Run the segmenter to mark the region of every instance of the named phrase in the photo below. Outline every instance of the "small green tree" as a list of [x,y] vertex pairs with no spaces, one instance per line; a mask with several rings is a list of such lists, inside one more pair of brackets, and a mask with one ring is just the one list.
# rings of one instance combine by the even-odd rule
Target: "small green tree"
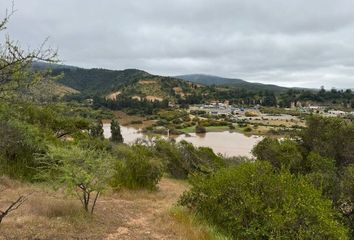
[[56,183],[64,184],[66,187],[69,193],[74,193],[80,200],[85,211],[93,214],[99,194],[108,186],[108,183],[113,174],[111,165],[112,159],[111,155],[104,151],[89,149],[85,149],[74,146],[70,147],[70,148],[56,147],[51,146],[48,153],[44,158],[44,162],[46,162],[48,166],[45,173],[39,176],[50,179],[54,179]]
[[261,141],[253,148],[252,153],[256,156],[258,160],[269,161],[275,169],[280,170],[283,168],[285,168],[291,171],[291,173],[303,173],[305,170],[304,160],[298,145],[295,141],[288,139],[281,141],[267,137]]
[[115,145],[113,151],[114,156],[120,157],[118,161],[117,157],[114,162],[114,175],[112,179],[111,184],[114,188],[125,187],[131,189],[148,189],[152,190],[156,189],[157,185],[161,178],[163,174],[163,165],[161,159],[160,159],[154,155],[150,148],[142,145],[135,145],[131,146],[123,145]]
[[119,123],[115,120],[112,120],[111,125],[111,141],[118,143],[123,143],[123,136],[122,136]]
[[154,150],[156,151],[156,155],[163,159],[164,161],[167,172],[172,176],[176,178],[187,178],[189,174],[193,174],[197,173],[206,175],[211,174],[226,165],[225,161],[219,156],[214,153],[210,148],[204,147],[195,147],[190,143],[183,141],[177,143],[169,141],[159,140],[155,141]]
[[104,136],[104,133],[102,120],[101,122],[100,120],[98,121],[91,127],[90,131],[90,135],[93,137],[102,138],[103,140]]

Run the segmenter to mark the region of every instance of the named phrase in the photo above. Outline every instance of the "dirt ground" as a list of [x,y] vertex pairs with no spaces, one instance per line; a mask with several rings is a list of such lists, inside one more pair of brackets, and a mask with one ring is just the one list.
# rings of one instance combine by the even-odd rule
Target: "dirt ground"
[[170,210],[175,204],[180,196],[188,187],[185,182],[164,178],[160,181],[158,191],[154,192],[142,191],[129,191],[125,190],[117,193],[107,193],[98,200],[96,211],[93,217],[87,216],[81,209],[80,202],[73,197],[67,197],[61,190],[55,191],[49,188],[20,183],[4,178],[0,180],[0,187],[7,190],[1,191],[0,200],[0,209],[2,209],[20,194],[27,194],[32,193],[24,204],[17,210],[4,219],[0,226],[0,239],[103,239],[110,240],[117,239],[128,240],[137,239],[141,240],[148,239],[189,239],[188,232],[183,231],[183,227],[171,217]]

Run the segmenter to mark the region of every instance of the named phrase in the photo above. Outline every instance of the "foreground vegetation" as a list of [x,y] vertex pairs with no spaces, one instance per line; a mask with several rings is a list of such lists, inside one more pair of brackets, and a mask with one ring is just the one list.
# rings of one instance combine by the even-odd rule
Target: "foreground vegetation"
[[[56,105],[42,105],[24,103],[8,104],[2,101],[0,115],[1,122],[0,129],[1,135],[0,175],[4,176],[0,182],[2,193],[0,200],[0,209],[3,210],[16,200],[18,195],[24,196],[26,201],[2,220],[2,236],[20,238],[35,237],[42,238],[68,238],[73,237],[99,239],[109,236],[113,239],[126,236],[127,231],[137,237],[145,234],[138,223],[129,223],[129,219],[140,218],[136,208],[144,212],[145,218],[141,221],[148,221],[150,234],[171,238],[176,235],[183,239],[193,239],[189,234],[197,239],[201,236],[205,239],[212,239],[207,226],[200,230],[198,222],[187,224],[189,216],[171,213],[169,209],[176,203],[180,194],[187,188],[185,183],[164,178],[163,175],[185,180],[192,171],[207,174],[223,166],[221,159],[208,148],[196,148],[185,142],[178,144],[172,142],[158,141],[152,146],[147,143],[130,146],[103,139],[96,118],[102,114],[94,111],[84,117],[81,111],[64,104]],[[164,228],[159,227],[159,221],[166,221],[170,224]],[[17,224],[24,225],[21,231],[15,233]],[[46,226],[46,230],[38,230],[38,226]],[[151,208],[156,209],[157,213],[149,212]]]
[[178,203],[190,210],[183,214],[195,215],[198,222],[205,222],[221,235],[236,239],[243,238],[268,238],[283,239],[290,235],[302,239],[346,239],[351,235],[353,200],[352,191],[354,154],[353,145],[354,128],[352,123],[342,119],[313,116],[307,119],[307,127],[298,132],[297,137],[280,141],[275,139],[266,138],[253,149],[256,160],[250,160],[239,158],[226,158],[216,155],[208,148],[197,148],[186,142],[177,143],[160,140],[140,142],[130,146],[103,139],[97,119],[101,113],[84,114],[65,104],[50,104],[42,105],[26,103],[9,104],[2,102],[0,114],[1,126],[1,175],[36,185],[40,184],[65,190],[69,199],[78,198],[77,203],[81,203],[83,211],[93,215],[100,207],[100,197],[127,189],[146,189],[150,191],[158,191],[159,182],[164,175],[183,180],[189,179],[191,189],[183,194]]
[[192,189],[182,196],[180,203],[214,224],[224,233],[237,239],[346,239],[353,236],[353,200],[352,192],[354,153],[354,124],[341,119],[313,116],[308,119],[308,126],[294,139],[280,140],[265,138],[252,150],[257,158],[254,162],[246,162],[230,168],[220,170],[211,176],[207,177],[197,175],[191,179]]

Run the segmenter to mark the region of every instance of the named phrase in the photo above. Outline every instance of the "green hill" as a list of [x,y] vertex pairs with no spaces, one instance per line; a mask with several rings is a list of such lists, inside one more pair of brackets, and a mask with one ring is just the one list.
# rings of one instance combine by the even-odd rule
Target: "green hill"
[[134,83],[149,76],[149,74],[143,71],[133,69],[129,69],[121,71],[117,71],[102,69],[84,69],[80,68],[72,69],[64,68],[66,69],[54,69],[52,74],[57,74],[62,73],[64,74],[63,78],[58,81],[67,86],[77,90],[85,94],[107,94],[111,92],[119,89],[125,84],[129,84]]
[[101,96],[110,99],[115,99],[121,95],[139,99],[156,100],[161,101],[165,99],[170,100],[174,100],[177,98],[184,98],[190,95],[196,94],[203,90],[205,87],[183,80],[175,78],[153,75],[141,70],[134,69],[118,70],[96,69],[87,69],[70,67],[68,68],[59,67],[56,65],[51,65],[52,71],[54,75],[63,74],[63,77],[58,81],[59,83],[76,90],[85,95],[92,96]]
[[114,100],[129,101],[126,99],[131,99],[153,101],[161,101],[166,100],[182,104],[193,104],[212,101],[225,101],[227,100],[236,104],[253,104],[260,103],[262,99],[266,96],[274,94],[278,95],[282,92],[288,89],[274,85],[268,85],[256,83],[250,83],[240,79],[231,79],[218,77],[207,75],[186,75],[175,77],[169,77],[153,75],[141,70],[136,69],[116,70],[98,69],[100,68],[87,69],[70,66],[51,64],[52,65],[35,64],[34,68],[50,68],[54,75],[63,74],[63,76],[58,82],[63,85],[75,90],[83,97],[100,97],[109,100]]
[[215,91],[225,91],[225,87],[230,90],[239,90],[256,92],[263,91],[281,92],[287,90],[288,88],[272,85],[256,83],[252,83],[239,79],[224,78],[210,75],[198,74],[184,75],[173,77],[168,77],[153,75],[141,70],[136,69],[116,70],[101,69],[99,68],[87,69],[64,65],[35,63],[33,68],[51,68],[54,74],[64,73],[63,78],[59,80],[59,83],[74,89],[86,95],[96,95],[105,96],[110,98],[114,98],[122,94],[131,96],[140,97],[152,96],[158,98],[174,98],[178,95],[183,98],[194,94],[202,94],[205,96],[215,95]]

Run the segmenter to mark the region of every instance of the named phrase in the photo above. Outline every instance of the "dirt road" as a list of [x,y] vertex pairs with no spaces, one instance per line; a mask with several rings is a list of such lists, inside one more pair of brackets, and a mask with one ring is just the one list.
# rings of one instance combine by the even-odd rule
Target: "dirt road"
[[131,192],[123,193],[120,197],[115,199],[115,205],[120,206],[125,213],[124,215],[125,219],[122,225],[118,227],[114,233],[109,234],[106,238],[107,240],[120,239],[124,239],[128,240],[135,239],[183,239],[174,232],[173,222],[169,218],[168,210],[177,202],[179,196],[186,190],[186,185],[174,180],[168,179],[163,179],[159,184],[159,192],[151,194],[147,193],[138,193],[132,194]]

